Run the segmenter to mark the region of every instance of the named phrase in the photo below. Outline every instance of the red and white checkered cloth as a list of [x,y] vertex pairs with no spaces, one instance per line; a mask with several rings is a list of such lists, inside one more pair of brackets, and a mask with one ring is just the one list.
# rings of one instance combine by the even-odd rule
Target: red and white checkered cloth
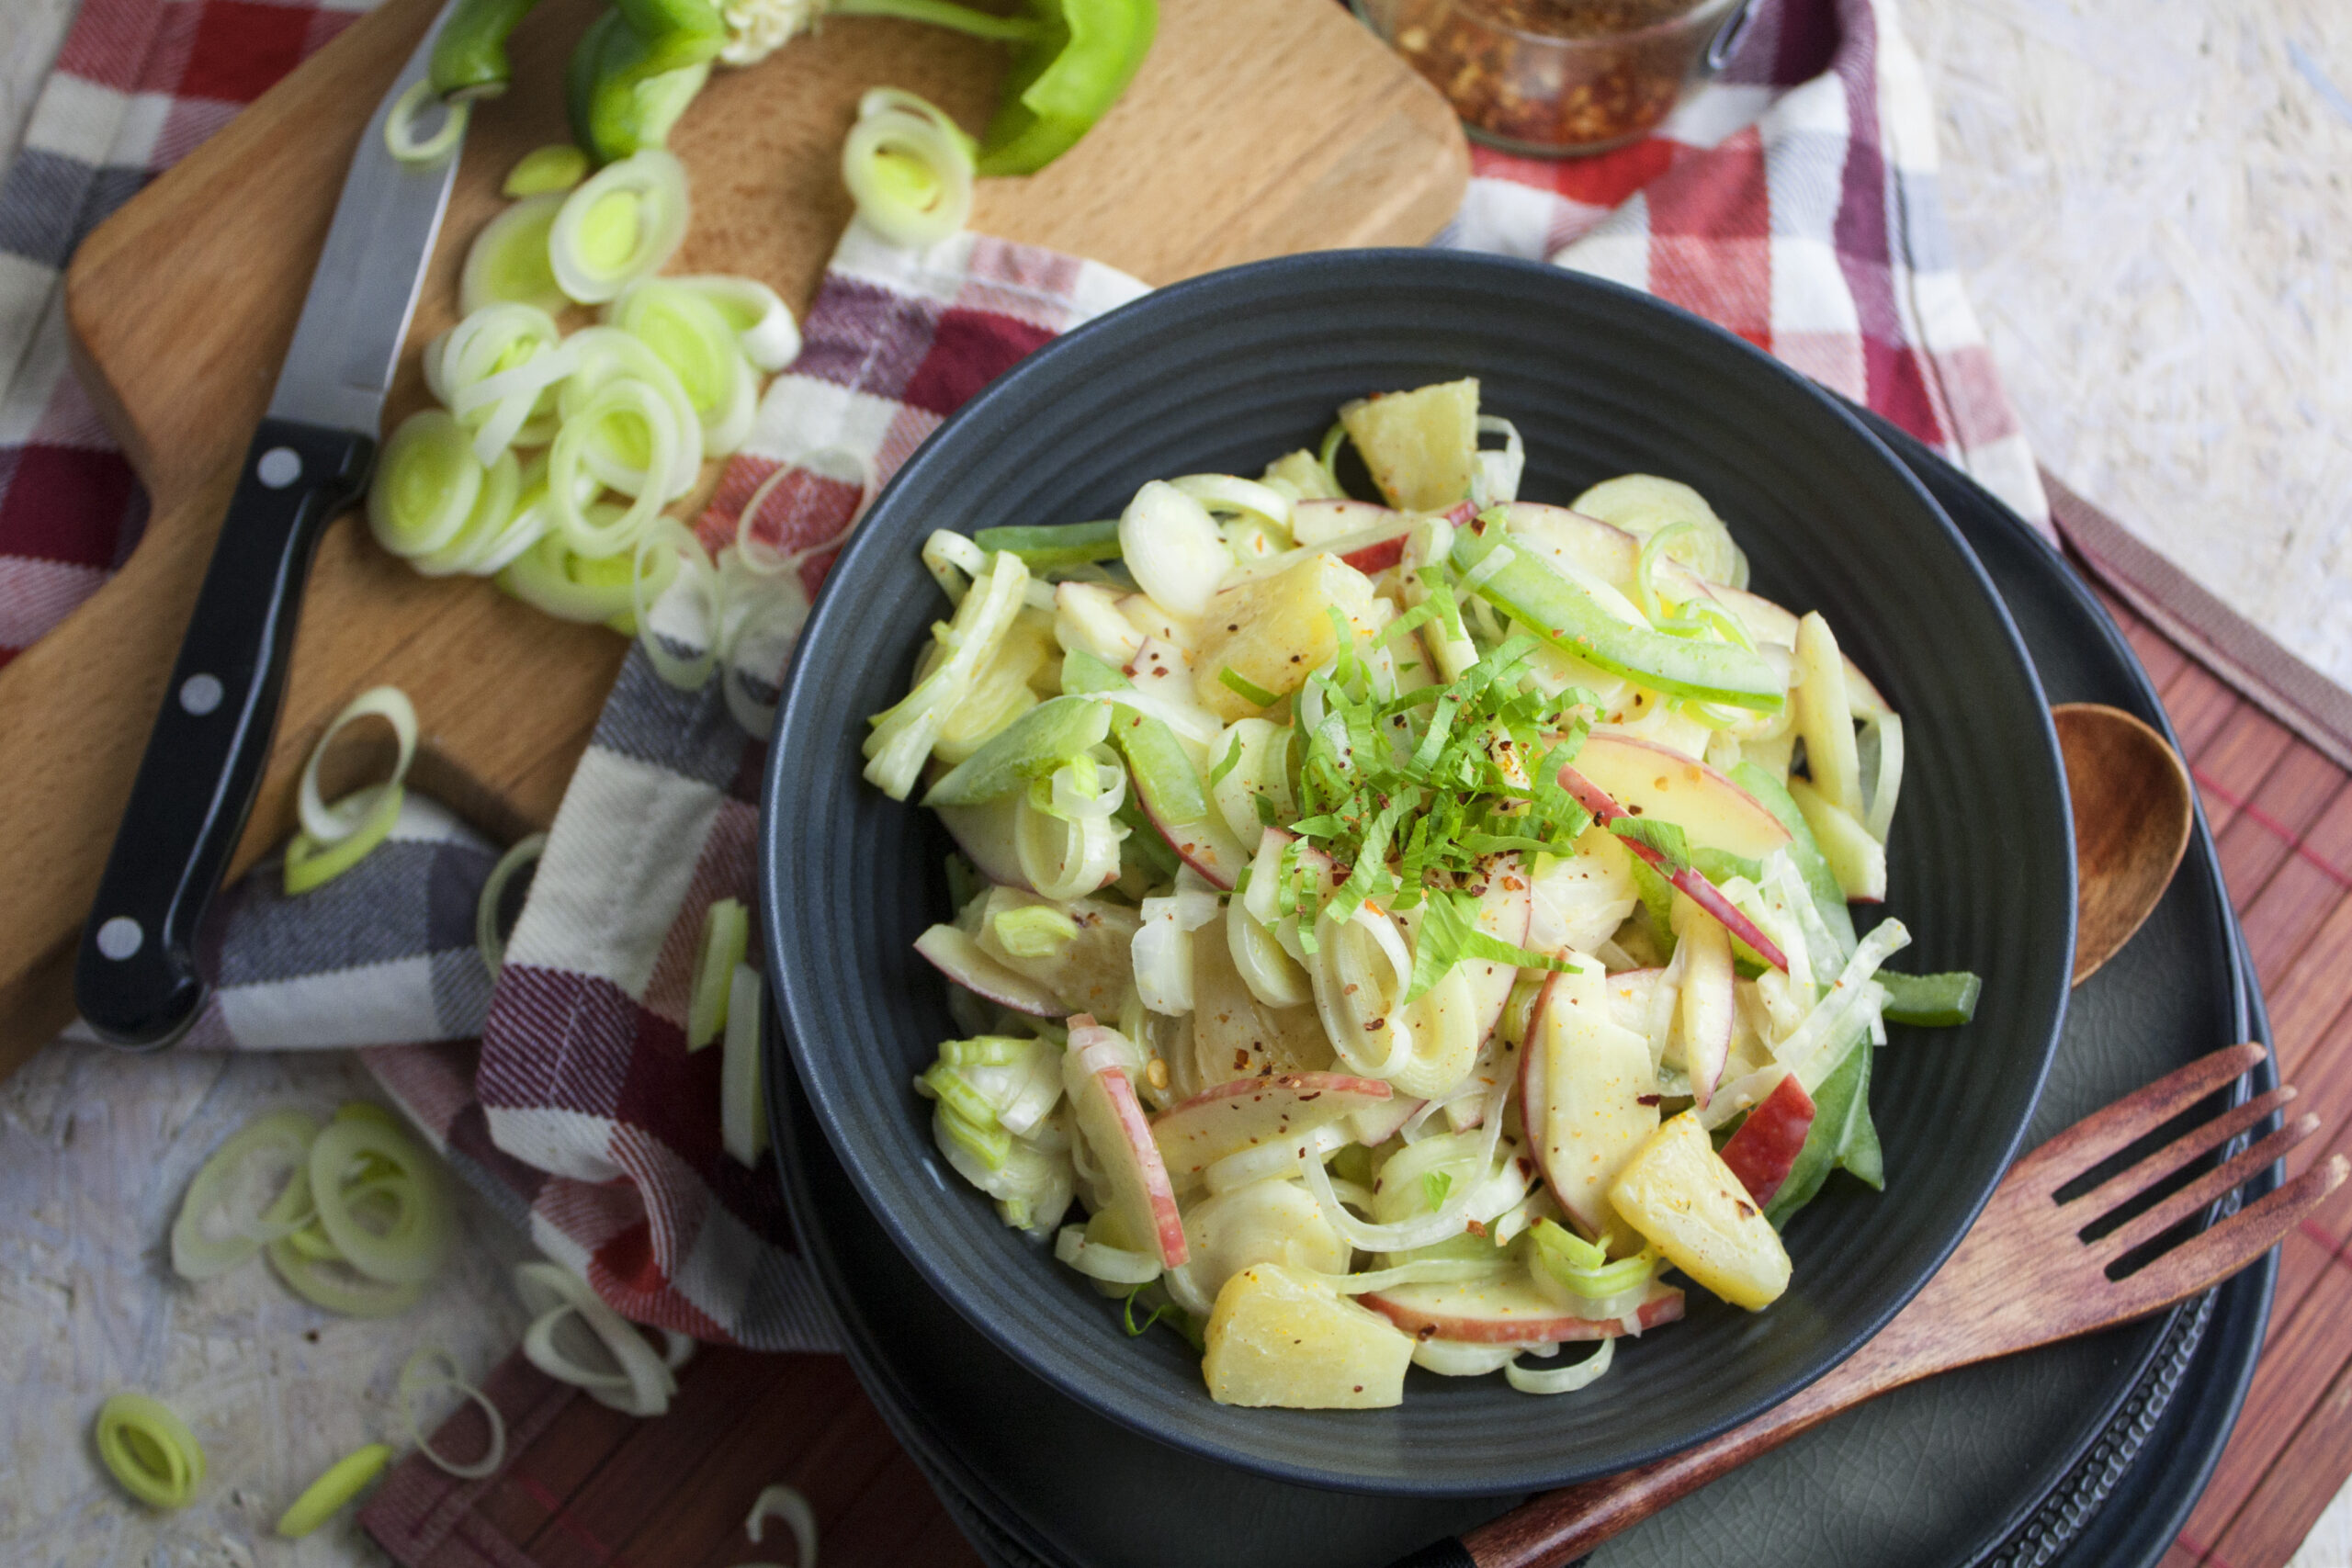
[[[718,1052],[684,1053],[682,1027],[703,910],[720,896],[751,900],[759,750],[734,727],[716,687],[684,694],[633,652],[568,794],[486,1014],[461,919],[488,855],[447,819],[403,822],[403,847],[342,896],[348,925],[311,903],[294,919],[260,874],[227,908],[216,944],[223,994],[206,1028],[214,1043],[368,1043],[369,1065],[470,1179],[632,1317],[772,1349],[823,1344],[824,1314],[792,1248],[773,1172],[737,1166],[718,1147]],[[1444,243],[1542,257],[1630,283],[1711,317],[1934,444],[2038,522],[2046,513],[2035,474],[1942,242],[1925,85],[1884,0],[1767,0],[1734,68],[1650,140],[1600,158],[1555,165],[1478,152],[1471,195]],[[337,25],[335,13],[229,0],[91,0],[36,111],[34,138],[0,190],[0,338],[15,354],[0,434],[0,652],[28,643],[103,578],[140,514],[135,488],[63,370],[56,272],[79,233],[166,160]],[[1139,287],[1102,266],[971,235],[912,255],[852,231],[807,321],[804,357],[770,389],[748,448],[729,464],[703,530],[717,544],[778,466],[827,447],[869,458],[884,479],[940,421],[994,376],[1057,333],[1134,295]],[[829,462],[787,474],[761,503],[761,533],[786,549],[832,538],[857,499]],[[193,90],[227,96],[201,112],[185,101]],[[803,574],[812,592],[829,558],[817,555]]]

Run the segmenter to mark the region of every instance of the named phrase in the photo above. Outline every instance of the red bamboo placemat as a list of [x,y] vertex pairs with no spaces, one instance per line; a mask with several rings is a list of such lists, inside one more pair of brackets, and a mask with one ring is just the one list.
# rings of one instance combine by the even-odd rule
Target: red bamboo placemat
[[[807,1494],[820,1517],[825,1567],[979,1562],[839,1359],[707,1349],[686,1369],[673,1409],[659,1421],[635,1422],[544,1378],[515,1356],[485,1386],[509,1416],[513,1458],[497,1477],[458,1483],[412,1455],[364,1510],[361,1523],[406,1568],[725,1568],[760,1557],[788,1560],[789,1543],[752,1549],[741,1533],[743,1517],[761,1487],[781,1481]],[[2328,1129],[2300,1151],[2293,1168],[2352,1145],[2352,776],[2183,652],[2151,624],[2110,596],[2107,601],[2159,688],[2189,760],[2271,1012],[2281,1072]],[[2209,1488],[2161,1568],[2282,1568],[2352,1471],[2352,1314],[2344,1309],[2352,1267],[2352,1188],[2344,1189],[2287,1241],[2268,1337],[2245,1412]],[[435,1444],[458,1456],[479,1451],[481,1418],[469,1406],[451,1418]]]
[[[680,1374],[680,1391],[666,1416],[645,1421],[621,1415],[541,1374],[514,1353],[482,1385],[508,1419],[509,1460],[492,1478],[458,1482],[412,1453],[361,1511],[360,1524],[404,1568],[721,1568],[758,1561],[790,1563],[796,1551],[788,1526],[772,1521],[763,1545],[751,1545],[742,1528],[755,1496],[770,1483],[790,1484],[808,1497],[818,1518],[824,1568],[978,1568],[979,1561],[838,1356],[764,1355],[707,1346]],[[469,1403],[434,1435],[435,1449],[461,1461],[484,1450],[485,1418]]]
[[[2320,1115],[2325,1128],[2289,1162],[2296,1173],[2334,1151],[2352,1152],[2352,776],[2188,656],[2146,621],[2111,598],[2107,602],[2158,685],[2189,761],[2270,1011],[2280,1074],[2302,1090],[2297,1108]],[[2338,1192],[2286,1241],[2268,1334],[2246,1405],[2210,1486],[2161,1568],[2282,1568],[2352,1472],[2352,1314],[2345,1310],[2352,1267],[2352,1188]]]

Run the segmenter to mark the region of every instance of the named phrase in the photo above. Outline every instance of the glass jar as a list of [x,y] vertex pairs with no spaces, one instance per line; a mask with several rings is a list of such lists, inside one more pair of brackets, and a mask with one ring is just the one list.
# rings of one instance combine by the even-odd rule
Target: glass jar
[[1511,152],[1541,156],[1580,156],[1624,145],[1649,133],[1686,97],[1730,60],[1745,35],[1752,0],[1352,0],[1358,14],[1372,29],[1444,94],[1475,138]]

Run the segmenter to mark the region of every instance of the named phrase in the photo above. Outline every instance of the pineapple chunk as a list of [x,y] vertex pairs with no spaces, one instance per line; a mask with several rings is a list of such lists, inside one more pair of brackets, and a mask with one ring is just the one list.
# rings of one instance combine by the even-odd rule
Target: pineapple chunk
[[1479,387],[1475,378],[1355,401],[1340,409],[1340,419],[1383,495],[1396,507],[1417,511],[1442,511],[1466,498],[1476,467]]
[[1208,1325],[1204,1370],[1209,1392],[1218,1403],[1253,1407],[1364,1408],[1393,1406],[1402,1402],[1402,1381],[1416,1342],[1385,1318],[1292,1269],[1269,1261],[1237,1272],[1219,1291]]
[[1740,1179],[1723,1160],[1695,1116],[1686,1111],[1668,1120],[1639,1149],[1611,1189],[1610,1198],[1618,1213],[1656,1245],[1674,1266],[1724,1300],[1751,1310],[1761,1310],[1786,1291],[1792,1266],[1780,1236],[1753,1201]]
[[1359,638],[1377,636],[1375,600],[1370,580],[1332,555],[1316,554],[1269,577],[1242,583],[1217,593],[1202,620],[1203,632],[1193,667],[1198,698],[1218,718],[1227,724],[1266,710],[1220,678],[1228,668],[1240,681],[1277,697],[1301,688],[1309,673],[1336,656],[1337,634],[1329,611],[1336,606]]

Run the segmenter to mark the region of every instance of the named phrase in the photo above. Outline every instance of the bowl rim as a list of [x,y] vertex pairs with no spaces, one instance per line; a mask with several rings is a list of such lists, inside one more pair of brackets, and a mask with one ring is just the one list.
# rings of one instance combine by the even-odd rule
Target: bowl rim
[[[1387,282],[1391,266],[1430,266],[1543,280],[1544,287],[1589,290],[1694,330],[1779,381],[1836,425],[1927,513],[1963,565],[1979,598],[1992,608],[2007,649],[2033,699],[2031,732],[2018,737],[2020,753],[2045,766],[2064,802],[2065,775],[2046,692],[2013,617],[1975,553],[1929,491],[1840,399],[1734,333],[1666,300],[1608,279],[1521,258],[1427,248],[1390,247],[1305,253],[1224,268],[1166,285],[1065,333],[1026,355],[942,421],[890,478],[827,573],[827,584],[892,544],[865,525],[943,461],[956,432],[1001,403],[1025,396],[1027,386],[1158,305],[1241,288],[1258,303],[1263,291],[1333,272]],[[857,613],[845,596],[820,591],[786,671],[762,783],[756,846],[762,937],[781,1033],[802,1092],[867,1206],[923,1280],[982,1333],[1050,1386],[1123,1426],[1167,1444],[1282,1481],[1330,1490],[1390,1493],[1400,1488],[1391,1480],[1285,1461],[1261,1451],[1138,1423],[1130,1410],[1057,1359],[1006,1334],[928,1250],[873,1180],[866,1152],[841,1128],[821,1080],[798,1068],[808,1001],[789,964],[776,877],[788,723],[816,677],[801,655],[832,637],[834,623]],[[1931,1264],[1890,1294],[1881,1309],[1819,1349],[1798,1372],[1690,1429],[1632,1452],[1623,1469],[1656,1462],[1744,1424],[1815,1382],[1883,1330],[1950,1258],[2019,1152],[2064,1027],[2076,923],[2075,837],[2070,813],[2060,811],[2055,825],[2065,844],[2059,869],[2066,895],[2057,996],[2034,1054],[2030,1091],[2001,1150],[1964,1204],[1965,1220],[1937,1243]],[[1433,1495],[1477,1495],[1574,1483],[1620,1467],[1555,1470],[1464,1483],[1422,1482],[1401,1488]]]

